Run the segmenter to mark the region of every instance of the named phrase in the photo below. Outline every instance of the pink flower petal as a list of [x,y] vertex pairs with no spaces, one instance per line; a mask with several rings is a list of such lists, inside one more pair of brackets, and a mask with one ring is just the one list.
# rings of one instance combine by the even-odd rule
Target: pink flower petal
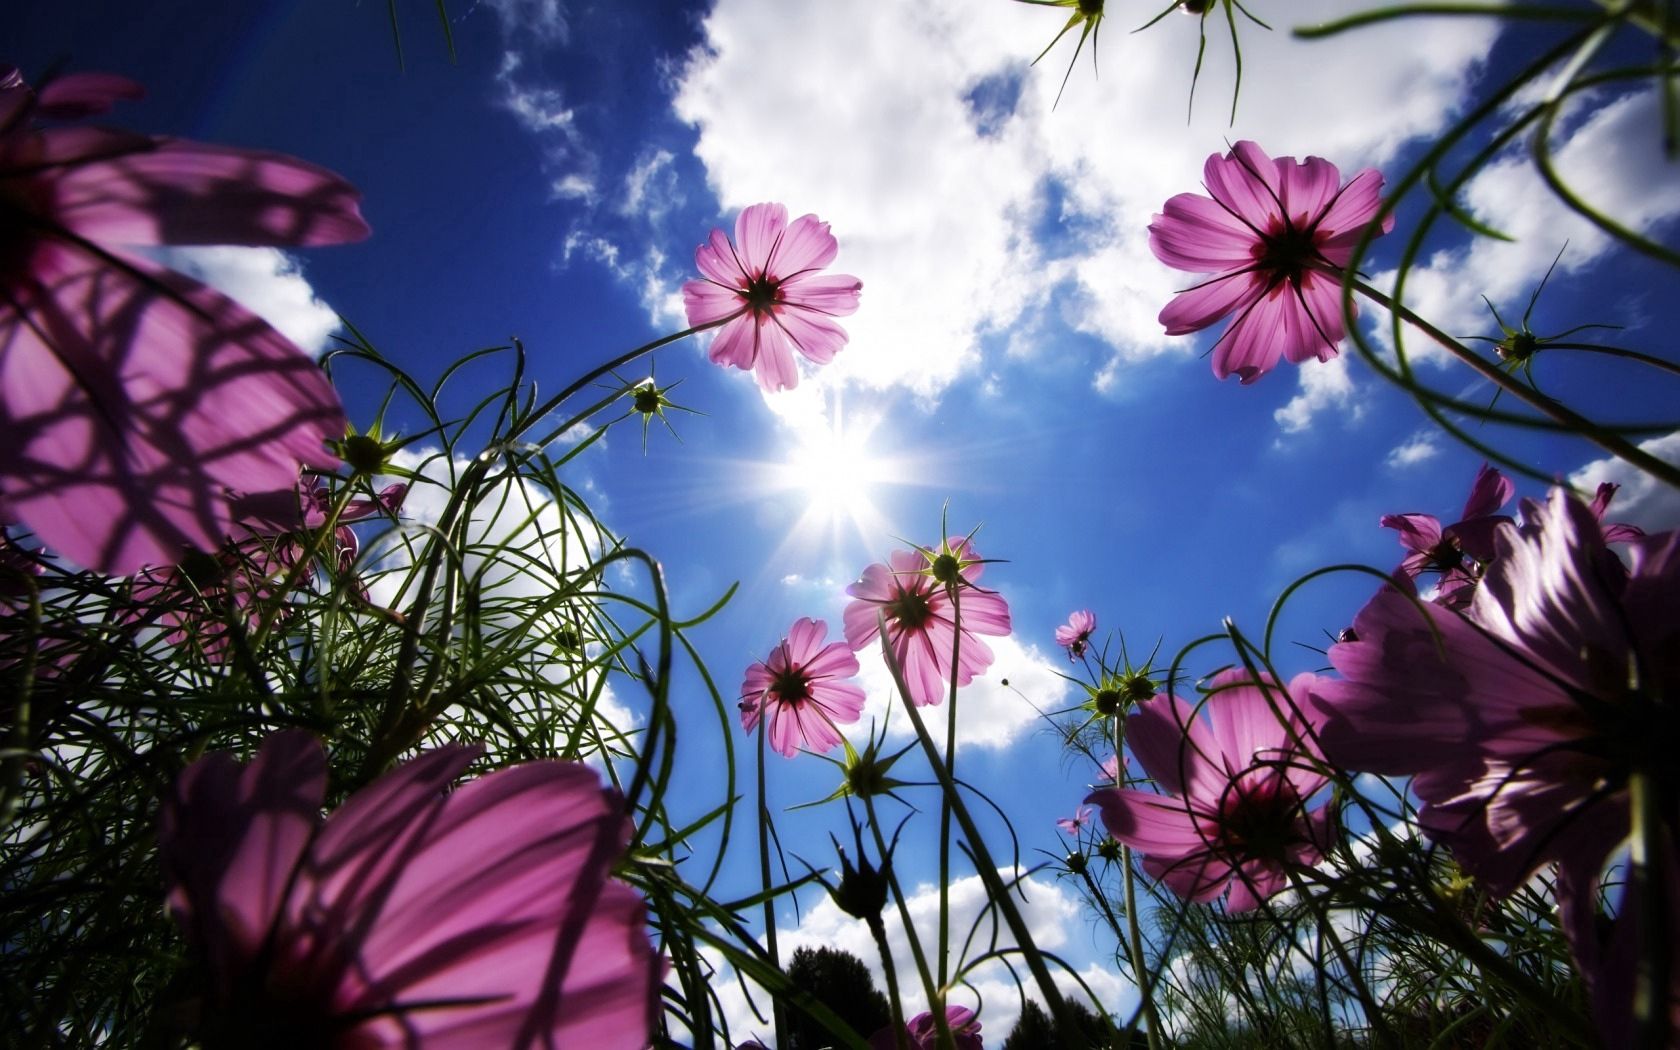
[[28,279],[13,278],[8,303],[0,304],[0,442],[13,452],[0,482],[8,502],[44,541],[77,563],[109,572],[132,572],[144,564],[172,564],[185,546],[216,550],[233,527],[224,492],[295,487],[299,463],[326,469],[338,464],[324,443],[342,435],[346,424],[335,393],[316,364],[270,326],[219,293],[147,262],[125,258],[116,266],[104,258],[48,244],[35,250]]
[[807,214],[793,221],[782,235],[773,259],[766,259],[768,276],[785,282],[797,275],[826,267],[832,263],[838,254],[838,241],[832,234],[828,223],[820,221],[814,214]]
[[746,207],[737,217],[735,242],[739,248],[741,260],[749,276],[757,276],[764,273],[787,226],[787,209],[780,203],[762,203]]
[[[324,245],[364,239],[370,232],[358,209],[359,193],[347,182],[328,171],[288,156],[172,139],[158,139],[149,148],[71,167],[52,178],[52,220],[80,235],[99,242],[125,245],[177,244]],[[42,134],[83,133],[89,129],[62,129]]]
[[1186,334],[1201,330],[1234,311],[1247,307],[1264,293],[1264,285],[1256,275],[1249,271],[1222,276],[1177,294],[1160,313],[1158,319],[1169,335]]

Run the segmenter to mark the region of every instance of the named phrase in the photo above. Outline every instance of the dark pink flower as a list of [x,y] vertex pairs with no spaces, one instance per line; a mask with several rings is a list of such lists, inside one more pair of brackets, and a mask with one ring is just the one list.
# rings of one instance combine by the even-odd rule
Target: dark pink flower
[[118,574],[175,561],[187,546],[213,551],[226,539],[233,523],[226,492],[288,489],[302,465],[328,469],[338,463],[325,444],[343,436],[345,421],[336,394],[315,362],[261,319],[215,291],[126,251],[131,246],[174,244],[320,245],[366,237],[354,189],[335,175],[290,157],[95,127],[39,127],[36,117],[78,117],[101,112],[140,89],[130,81],[103,75],[66,76],[33,93],[14,69],[0,68],[0,377],[0,504],[56,551],[84,566]]
[[1161,693],[1127,718],[1125,739],[1145,771],[1166,794],[1127,788],[1102,788],[1084,800],[1099,806],[1110,835],[1144,853],[1143,868],[1184,899],[1206,903],[1230,892],[1225,905],[1230,912],[1248,911],[1286,886],[1288,865],[1315,863],[1328,843],[1329,807],[1307,812],[1306,805],[1328,779],[1309,758],[1309,721],[1304,706],[1317,680],[1310,673],[1298,676],[1285,688],[1275,682],[1257,683],[1239,670],[1216,675],[1205,703],[1206,719],[1178,697]]
[[[1414,602],[1390,588],[1378,594],[1355,619],[1357,641],[1333,645],[1329,656],[1343,680],[1324,680],[1317,689],[1325,721],[1320,735],[1328,758],[1345,768],[1412,777],[1411,789],[1420,800],[1419,824],[1495,895],[1511,894],[1542,864],[1557,862],[1565,928],[1590,977],[1593,953],[1583,939],[1593,924],[1601,870],[1631,832],[1628,775],[1639,768],[1665,778],[1673,767],[1680,688],[1680,532],[1633,539],[1626,566],[1608,547],[1594,510],[1556,490],[1520,529],[1506,525],[1495,534],[1496,554],[1464,614]],[[1680,820],[1670,792],[1660,817],[1672,838]]]
[[[294,590],[308,587],[315,580],[315,563],[299,564],[312,540],[312,532],[325,526],[331,503],[331,489],[307,474],[288,492],[230,497],[237,523],[228,541],[215,553],[190,552],[178,565],[145,568],[135,577],[128,620],[148,618],[164,627],[172,644],[197,646],[210,660],[222,660],[228,652],[228,621],[242,617],[254,629],[268,604],[282,597],[281,587],[289,580]],[[374,496],[349,499],[338,519],[333,536],[322,545],[317,557],[348,577],[353,571],[360,543],[351,523],[396,515],[407,493],[407,484],[397,483],[386,487]],[[349,585],[365,598],[360,580],[352,578]]]
[[1088,648],[1090,638],[1095,629],[1096,619],[1093,613],[1087,610],[1079,610],[1070,614],[1067,624],[1056,627],[1054,636],[1056,643],[1066,649],[1070,661],[1076,660],[1084,655]]
[[[951,1032],[956,1050],[983,1050],[984,1044],[980,1033],[981,1025],[974,1011],[966,1007],[949,1004],[946,1008],[947,1025]],[[931,1012],[923,1012],[910,1019],[905,1025],[912,1050],[935,1050],[938,1046],[938,1027]],[[872,1035],[869,1040],[870,1050],[896,1050],[898,1044],[891,1024]]]
[[752,665],[746,672],[740,705],[743,728],[752,733],[761,717],[768,717],[767,731],[771,748],[791,758],[801,746],[816,753],[828,752],[843,739],[837,725],[857,722],[866,699],[860,686],[843,680],[856,676],[860,668],[854,653],[843,641],[825,645],[826,622],[800,617],[766,660]]
[[[1158,316],[1170,336],[1197,332],[1234,313],[1235,318],[1214,346],[1213,369],[1218,379],[1237,374],[1243,384],[1252,383],[1286,357],[1292,363],[1333,358],[1344,333],[1340,271],[1349,264],[1352,251],[1381,207],[1382,175],[1375,169],[1365,169],[1344,185],[1336,166],[1317,156],[1298,163],[1291,156],[1272,160],[1254,142],[1240,141],[1228,154],[1211,154],[1204,167],[1205,195],[1185,193],[1172,197],[1150,225],[1150,246],[1157,258],[1173,268],[1212,276],[1177,295]],[[1392,215],[1384,217],[1382,232],[1392,228]]]
[[[993,663],[993,653],[977,635],[1006,636],[1012,631],[1009,609],[1001,595],[975,585],[983,568],[970,539],[949,537],[939,551],[915,550],[892,551],[887,564],[872,563],[846,591],[855,599],[846,606],[843,615],[845,640],[856,651],[878,637],[878,614],[884,614],[888,638],[915,705],[936,705],[944,700],[953,666],[953,650],[960,632],[961,648],[955,655],[957,687],[967,685]],[[955,620],[960,610],[960,631]]]
[[159,843],[170,906],[206,976],[200,1036],[206,1046],[423,1047],[430,1049],[525,1045],[645,1048],[659,998],[662,965],[649,943],[640,896],[609,877],[631,834],[619,797],[582,764],[546,760],[513,766],[447,790],[480,749],[455,746],[424,753],[364,787],[323,820],[320,815],[327,784],[326,756],[312,735],[295,730],[270,735],[251,764],[242,766],[228,753],[211,753],[185,770],[160,810]]
[[1514,483],[1484,463],[1479,469],[1458,523],[1444,527],[1436,517],[1422,513],[1384,514],[1379,523],[1398,532],[1401,545],[1409,551],[1397,571],[1414,580],[1427,571],[1439,574],[1435,601],[1458,609],[1468,604],[1486,564],[1494,558],[1494,536],[1497,528],[1513,519],[1497,513],[1514,496]]
[[848,340],[845,330],[833,319],[856,311],[862,283],[850,275],[822,275],[817,272],[834,261],[839,249],[828,225],[809,213],[788,224],[786,207],[777,202],[749,205],[738,216],[733,244],[721,228],[713,230],[707,243],[697,247],[695,261],[704,278],[685,283],[682,290],[689,324],[693,326],[729,319],[717,333],[709,352],[711,361],[752,371],[765,391],[792,389],[799,382],[794,349],[815,364],[827,364]]

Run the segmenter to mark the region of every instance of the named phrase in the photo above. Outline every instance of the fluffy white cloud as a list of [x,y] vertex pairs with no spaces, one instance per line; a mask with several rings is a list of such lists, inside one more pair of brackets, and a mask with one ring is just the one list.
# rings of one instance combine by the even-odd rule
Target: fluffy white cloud
[[[1040,711],[1051,712],[1066,706],[1070,685],[1036,646],[1025,646],[1013,637],[983,639],[996,658],[987,673],[958,691],[957,732],[961,747],[1005,749],[1040,720]],[[889,739],[904,739],[915,735],[876,643],[859,652],[860,671],[859,680],[868,697],[861,724],[887,724]],[[946,708],[942,704],[919,709],[933,740],[943,748],[947,729]]]
[[1357,419],[1363,411],[1347,368],[1348,357],[1344,354],[1325,362],[1307,362],[1299,368],[1300,393],[1274,412],[1274,419],[1286,434],[1298,434],[1311,428],[1314,416],[1328,409],[1342,410],[1351,419]]
[[[1574,488],[1590,495],[1603,481],[1622,485],[1611,505],[1607,520],[1635,524],[1651,532],[1670,530],[1680,526],[1680,492],[1619,459],[1605,458],[1590,463],[1571,474],[1568,480]],[[1680,464],[1680,431],[1640,443],[1642,450],[1668,463]]]
[[297,260],[279,249],[266,247],[213,246],[171,246],[153,249],[149,254],[168,267],[180,271],[228,295],[264,319],[306,351],[319,356],[342,323],[335,311],[316,297]]
[[[848,323],[853,342],[831,368],[847,381],[878,387],[901,385],[927,397],[979,365],[981,337],[1017,323],[1058,296],[1074,326],[1106,341],[1110,358],[1096,370],[1112,387],[1116,368],[1143,355],[1191,350],[1191,339],[1166,339],[1154,317],[1182,280],[1153,259],[1146,244],[1148,219],[1172,193],[1197,188],[1202,160],[1234,138],[1253,137],[1274,154],[1320,153],[1349,169],[1386,160],[1407,140],[1436,130],[1458,103],[1495,30],[1480,23],[1410,21],[1318,45],[1247,25],[1243,36],[1245,84],[1237,123],[1228,127],[1229,59],[1213,39],[1196,109],[1186,125],[1185,110],[1198,20],[1168,18],[1141,37],[1128,37],[1110,14],[1095,82],[1083,60],[1057,110],[1050,110],[1072,39],[1032,69],[1030,59],[1061,25],[1062,13],[1016,4],[933,6],[909,0],[790,5],[779,0],[721,0],[704,22],[705,40],[680,75],[675,110],[698,130],[697,153],[725,210],[767,199],[830,220],[842,246],[836,268],[864,279],[863,307]],[[1304,0],[1290,8],[1290,20],[1307,22],[1346,12],[1339,0]]]
[[[826,896],[804,912],[796,927],[778,926],[779,949],[785,959],[800,947],[839,949],[856,956],[869,967],[878,987],[886,987],[878,950],[864,922],[845,914]],[[1085,909],[1079,898],[1060,883],[1038,875],[1024,878],[1014,902],[1039,949],[1068,955],[1070,931],[1084,929]],[[1003,963],[993,960],[971,970],[966,977],[970,987],[955,990],[950,1001],[973,1008],[978,1005],[984,1037],[998,1046],[1013,1028],[1020,1011],[1020,993]],[[1000,917],[984,914],[988,895],[978,874],[952,880],[949,891],[953,950],[959,950],[970,929],[978,927],[977,944],[991,944],[992,922],[996,923],[998,947],[1008,948],[1016,944]],[[926,1009],[904,925],[896,909],[889,905],[883,920],[907,1015]],[[712,985],[718,991],[735,1040],[754,1037],[771,1042],[770,1026],[756,1021],[739,985],[726,970]],[[1112,970],[1093,962],[1078,973],[1111,1013],[1130,1010],[1136,1003],[1135,986]],[[907,909],[931,965],[937,942],[938,887],[924,883],[908,891]],[[1072,977],[1052,968],[1063,994],[1078,994]],[[769,1000],[754,986],[750,992],[768,1018]],[[1039,999],[1023,964],[1016,963],[1033,999]],[[999,870],[1007,881],[1011,873]]]

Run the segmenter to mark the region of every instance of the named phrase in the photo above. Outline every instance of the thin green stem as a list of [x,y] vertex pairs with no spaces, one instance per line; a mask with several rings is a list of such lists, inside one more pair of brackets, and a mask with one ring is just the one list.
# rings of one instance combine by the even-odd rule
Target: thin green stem
[[905,1025],[900,993],[898,987],[895,968],[882,920],[878,914],[867,917],[866,922],[876,944],[882,963],[884,979],[887,985],[891,1014],[891,1022],[898,1050],[911,1050],[908,1032]]
[[1501,389],[1538,411],[1585,437],[1594,444],[1672,486],[1680,487],[1680,468],[1661,460],[1612,432],[1603,429],[1562,404],[1534,392],[1491,362],[1486,360],[1462,343],[1358,277],[1328,267],[1324,272],[1346,282],[1354,289],[1425,334],[1455,357]]
[[[769,719],[761,707],[758,729],[757,757],[758,761],[757,790],[760,871],[762,887],[766,895],[763,905],[767,951],[770,963],[780,970],[777,929],[772,888],[772,875],[769,850],[769,832],[770,816],[767,804],[765,765],[766,729]],[[772,1013],[778,1046],[787,1046],[787,1025],[781,996],[772,996]]]
[[[959,786],[946,774],[940,753],[933,741],[904,681],[902,669],[891,650],[883,614],[878,614],[878,627],[884,659],[929,764],[939,778],[942,792],[949,801],[953,815],[971,847],[976,869],[990,900],[1002,914],[1045,1000],[1058,1022],[1069,1025],[1063,999],[1007,887],[1002,880],[980,833],[959,793]],[[942,1005],[934,1010],[936,1021],[941,1015]]]
[[864,795],[863,799],[870,829],[876,844],[878,856],[882,858],[882,868],[888,879],[888,884],[900,916],[930,1011],[934,1014],[936,1025],[948,1034],[948,1027],[944,1019],[942,1010],[938,1008],[942,1001],[910,914],[905,896],[888,859],[891,855],[884,837],[871,795]]

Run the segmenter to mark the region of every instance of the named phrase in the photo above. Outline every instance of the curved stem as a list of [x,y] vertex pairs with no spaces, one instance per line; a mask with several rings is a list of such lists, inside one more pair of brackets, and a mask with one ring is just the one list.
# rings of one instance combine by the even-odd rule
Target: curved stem
[[1340,280],[1422,332],[1462,362],[1512,396],[1583,436],[1606,451],[1672,486],[1680,487],[1680,468],[1659,459],[1615,434],[1600,428],[1564,405],[1537,394],[1454,338],[1355,275],[1327,267],[1323,272]]

